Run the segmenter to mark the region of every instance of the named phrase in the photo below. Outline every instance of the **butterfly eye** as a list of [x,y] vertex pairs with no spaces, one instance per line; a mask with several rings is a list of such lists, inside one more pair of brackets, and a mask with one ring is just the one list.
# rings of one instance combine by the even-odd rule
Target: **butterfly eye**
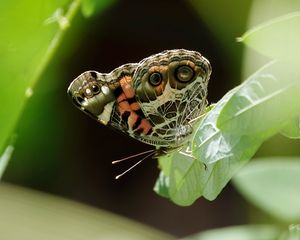
[[93,84],[92,89],[93,94],[98,94],[100,91],[100,89],[98,85],[94,85]]
[[161,84],[162,80],[162,75],[160,73],[156,72],[155,72],[151,74],[149,78],[149,83],[153,86],[157,86]]
[[192,68],[188,66],[182,66],[178,67],[175,73],[176,75],[177,80],[181,82],[188,82],[193,79],[194,75],[194,72]]

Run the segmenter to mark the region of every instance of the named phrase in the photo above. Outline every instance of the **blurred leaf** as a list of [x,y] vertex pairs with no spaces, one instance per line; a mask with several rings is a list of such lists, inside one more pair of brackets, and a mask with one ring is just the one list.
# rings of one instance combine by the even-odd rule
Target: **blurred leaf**
[[33,94],[33,87],[51,58],[69,24],[69,22],[72,18],[77,10],[79,2],[75,0],[71,2],[66,0],[61,1],[55,0],[38,2],[31,0],[19,1],[21,0],[14,0],[10,1],[1,1],[0,6],[1,11],[0,24],[1,29],[0,36],[0,50],[1,54],[0,63],[1,67],[0,76],[0,87],[1,91],[0,100],[3,104],[0,110],[0,152],[2,152],[9,137],[12,133],[18,119],[27,99]]
[[[82,12],[85,17],[89,17],[94,13],[95,9],[95,5],[96,1],[94,0],[82,0]],[[101,2],[103,1],[98,1]]]
[[298,224],[291,224],[289,227],[288,231],[281,235],[281,238],[280,236],[279,240],[299,240],[300,238],[300,225]]
[[0,233],[1,239],[9,239],[36,240],[45,239],[49,240],[86,239],[92,240],[105,239],[172,239],[172,237],[146,226],[112,214],[81,204],[38,192],[1,183],[0,188],[0,223]]
[[108,7],[112,5],[112,4],[116,2],[116,0],[82,0],[82,12],[85,17],[89,17],[93,15],[99,11],[103,11],[104,10]]
[[271,136],[277,132],[282,128],[284,123],[293,117],[298,116],[300,112],[300,102],[296,100],[300,91],[300,74],[290,69],[281,62],[275,62],[267,65],[253,75],[246,81],[239,88],[226,104],[220,113],[217,124],[218,128],[228,132],[232,131],[239,135],[256,135],[257,137],[265,139]]
[[287,137],[294,139],[300,138],[300,116],[293,118],[289,120],[286,124],[283,129],[281,129],[280,133]]
[[247,199],[255,205],[278,219],[291,223],[295,222],[300,220],[300,162],[300,158],[282,157],[276,157],[278,158],[258,159],[250,163],[237,174],[234,178],[234,183],[239,190],[243,195]]
[[[300,11],[300,1],[296,0],[287,1],[285,0],[271,0],[265,1],[253,0],[251,6],[251,12],[250,10],[247,22],[247,29],[257,28],[255,26],[260,26],[265,22],[270,22],[271,19],[275,19],[279,17],[296,11]],[[261,66],[270,61],[270,56],[263,54],[255,49],[251,47],[245,47],[243,53],[243,59],[242,74],[243,78],[247,77],[257,69]],[[283,43],[279,43],[281,49],[285,49],[285,43],[281,42]],[[267,43],[267,45],[271,44],[275,40],[270,38],[270,42]],[[265,39],[269,38],[267,35]],[[243,34],[239,34],[240,36]]]
[[236,226],[210,230],[184,238],[183,240],[277,240],[280,233],[278,229],[274,226],[268,225],[247,225],[243,226]]
[[300,40],[300,12],[295,12],[271,20],[256,27],[248,31],[240,38],[238,40],[243,42],[247,45],[264,54],[274,59],[288,60],[291,63],[297,64],[300,59],[300,48],[299,44]]

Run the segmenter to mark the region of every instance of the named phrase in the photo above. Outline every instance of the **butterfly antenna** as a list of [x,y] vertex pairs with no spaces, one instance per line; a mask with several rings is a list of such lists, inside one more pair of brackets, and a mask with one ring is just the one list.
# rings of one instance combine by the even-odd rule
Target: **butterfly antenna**
[[[152,150],[152,152],[148,154],[143,158],[133,165],[126,170],[122,173],[116,176],[115,179],[118,179],[131,170],[141,163],[143,161],[152,155],[156,154],[155,153],[155,150]],[[146,151],[149,152],[151,151]],[[140,153],[139,155],[141,155]],[[144,153],[145,155],[145,152]]]
[[114,164],[130,159],[137,157],[141,155],[143,155],[151,152],[152,153],[156,150],[152,149],[151,150],[145,151],[137,154],[131,155],[131,156],[120,159],[113,161],[112,160],[112,164]]

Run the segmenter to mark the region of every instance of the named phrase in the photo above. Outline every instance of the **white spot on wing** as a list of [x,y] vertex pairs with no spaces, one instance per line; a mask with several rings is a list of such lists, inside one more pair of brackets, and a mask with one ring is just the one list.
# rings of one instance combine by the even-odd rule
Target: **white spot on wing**
[[99,116],[98,114],[98,119],[102,124],[107,125],[108,121],[109,122],[111,115],[111,114],[113,107],[114,102],[109,102],[111,103],[106,104],[103,111]]
[[101,90],[104,95],[108,95],[110,91],[110,90],[107,86],[103,86],[102,85]]
[[85,91],[87,95],[91,95],[92,93],[90,89],[88,87]]

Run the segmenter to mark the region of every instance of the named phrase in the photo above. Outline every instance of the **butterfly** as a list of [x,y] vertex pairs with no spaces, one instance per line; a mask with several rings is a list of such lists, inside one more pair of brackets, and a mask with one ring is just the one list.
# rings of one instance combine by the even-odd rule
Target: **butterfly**
[[202,56],[199,52],[182,49],[176,49],[174,50],[168,50],[153,55],[142,60],[138,63],[132,63],[123,65],[115,69],[109,73],[100,73],[96,71],[86,71],[73,80],[67,91],[72,101],[79,109],[87,114],[100,123],[118,130],[144,143],[155,146],[158,152],[165,153],[183,146],[191,138],[195,121],[204,111],[207,104],[207,87],[211,72],[211,66],[208,60]]

